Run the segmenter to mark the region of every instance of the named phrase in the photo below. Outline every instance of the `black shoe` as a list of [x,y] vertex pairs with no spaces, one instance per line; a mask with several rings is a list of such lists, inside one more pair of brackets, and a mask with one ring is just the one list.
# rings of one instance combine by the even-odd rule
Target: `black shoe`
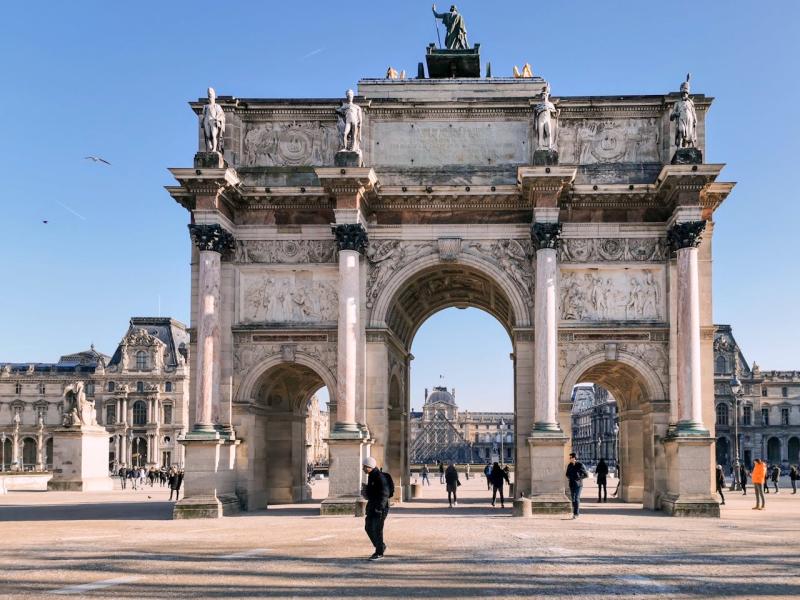
[[383,554],[378,554],[376,551],[374,554],[370,556],[368,560],[372,561],[379,560],[383,558]]

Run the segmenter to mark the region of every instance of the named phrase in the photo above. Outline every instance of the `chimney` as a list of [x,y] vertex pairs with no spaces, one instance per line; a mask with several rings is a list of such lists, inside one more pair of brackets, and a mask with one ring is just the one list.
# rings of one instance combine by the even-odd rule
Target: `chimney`
[[424,401],[426,401],[428,396],[428,388],[425,388],[425,390],[424,395],[425,393]]

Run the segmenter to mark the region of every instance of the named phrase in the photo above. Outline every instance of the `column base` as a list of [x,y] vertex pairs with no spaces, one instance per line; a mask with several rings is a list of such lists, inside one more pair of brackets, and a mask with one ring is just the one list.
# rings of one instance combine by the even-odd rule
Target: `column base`
[[176,503],[173,512],[173,519],[202,518],[218,518],[239,512],[240,502],[235,490],[236,447],[241,441],[221,439],[218,433],[192,431],[178,441],[185,446],[185,461],[184,498]]
[[709,431],[700,423],[689,421],[682,421],[677,423],[674,429],[674,434],[676,437],[685,436],[709,437]]
[[219,496],[211,495],[209,496],[194,496],[180,500],[175,504],[173,512],[173,519],[186,519],[219,518],[240,512],[240,506],[238,498],[234,495],[221,495]]
[[564,474],[564,452],[568,439],[561,431],[547,432],[535,430],[528,439],[531,461],[531,488],[530,501],[532,514],[572,514],[572,505],[565,493],[566,480]]
[[694,517],[720,517],[719,504],[712,492],[712,455],[714,439],[696,434],[673,436],[664,440],[667,468],[667,491],[660,499],[662,511],[671,516]]
[[321,503],[320,514],[325,515],[359,515],[359,509],[363,515],[363,508],[361,508],[362,462],[363,458],[368,455],[369,441],[365,439],[362,430],[357,428],[355,432],[349,431],[334,431],[328,440],[330,463],[329,486],[329,496]]
[[360,497],[338,497],[336,498],[328,498],[323,500],[320,506],[320,516],[352,516],[359,517],[365,515],[366,500]]

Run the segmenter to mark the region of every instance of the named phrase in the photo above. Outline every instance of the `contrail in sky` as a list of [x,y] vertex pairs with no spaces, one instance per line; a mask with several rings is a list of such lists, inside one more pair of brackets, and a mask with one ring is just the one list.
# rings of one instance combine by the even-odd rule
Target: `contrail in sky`
[[77,212],[73,209],[66,205],[58,201],[56,201],[56,203],[69,212],[76,216],[82,220],[86,221],[86,217],[85,217]]
[[311,51],[303,56],[302,56],[300,60],[304,60],[313,56],[320,53],[326,49],[323,47]]

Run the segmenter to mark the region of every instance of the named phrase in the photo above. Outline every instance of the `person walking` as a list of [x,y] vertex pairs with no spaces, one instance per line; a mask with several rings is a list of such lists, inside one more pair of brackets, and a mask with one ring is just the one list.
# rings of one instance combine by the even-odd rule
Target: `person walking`
[[124,465],[122,465],[119,469],[118,474],[120,481],[121,485],[121,489],[126,489],[127,477],[127,471]]
[[725,500],[723,492],[723,489],[725,485],[725,478],[722,465],[717,465],[716,470],[716,489],[719,494],[721,498],[721,505],[725,505]]
[[428,468],[426,464],[423,464],[421,471],[421,475],[422,485],[424,485],[427,483],[428,486],[430,486],[429,476],[429,472]]
[[175,469],[171,469],[168,474],[168,482],[170,493],[169,501],[173,500],[173,496],[176,492],[175,485],[178,473]]
[[390,476],[381,472],[374,457],[368,457],[363,460],[363,469],[367,476],[367,482],[364,488],[364,495],[367,501],[365,512],[365,530],[375,549],[374,553],[368,558],[372,561],[382,559],[386,550],[383,533],[385,521],[389,511],[389,499],[393,494],[393,485]]
[[492,468],[491,464],[488,461],[484,469],[484,474],[486,479],[487,485],[487,491],[491,489],[491,480],[490,476]]
[[797,494],[797,482],[800,477],[800,473],[797,465],[792,465],[790,469],[789,478],[790,476],[790,482],[793,490],[792,494]]
[[739,483],[742,487],[742,495],[747,497],[747,470],[743,462],[739,467]]
[[439,460],[438,463],[438,468],[440,476],[440,484],[444,484],[445,482],[444,475],[445,469],[443,461]]
[[752,472],[752,480],[755,491],[756,499],[756,505],[752,510],[764,510],[765,506],[764,487],[766,479],[766,464],[760,459],[755,459],[755,463]]
[[607,478],[609,470],[608,466],[603,458],[601,458],[596,468],[596,472],[598,488],[598,503],[603,502],[607,502]]
[[573,519],[576,519],[580,513],[580,498],[582,490],[583,480],[589,475],[583,464],[578,461],[575,453],[570,453],[569,458],[569,463],[567,467],[565,475],[568,480],[573,511]]
[[774,486],[774,491],[776,494],[779,493],[779,489],[778,484],[780,476],[780,468],[777,464],[772,467],[771,480]]
[[765,461],[763,461],[763,465],[764,464],[766,469],[766,473],[764,485],[764,491],[765,495],[770,493],[769,486],[769,480],[768,482],[771,472],[771,468],[769,464]]
[[498,462],[493,463],[489,476],[492,486],[492,500],[491,505],[495,506],[498,490],[500,496],[501,508],[504,508],[504,491],[503,489],[504,481],[510,484],[510,481],[508,475],[500,466]]
[[128,475],[131,481],[133,491],[137,489],[137,484],[139,477],[138,469],[134,468],[130,470],[129,469]]
[[446,488],[448,496],[449,507],[457,506],[457,487],[461,485],[457,471],[453,462],[450,462],[445,472],[445,476]]
[[471,469],[470,463],[466,463],[465,470],[465,477],[467,481],[470,479],[470,475]]

